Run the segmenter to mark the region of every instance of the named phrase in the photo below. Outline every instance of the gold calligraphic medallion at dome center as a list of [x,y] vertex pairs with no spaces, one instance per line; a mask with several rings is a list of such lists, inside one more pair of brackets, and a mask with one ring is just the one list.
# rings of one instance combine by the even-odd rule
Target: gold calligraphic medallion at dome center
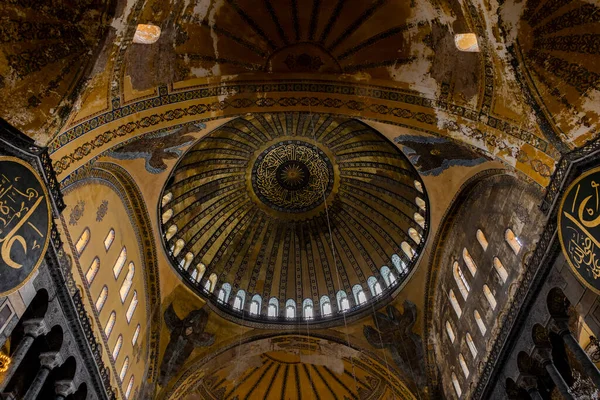
[[51,212],[48,193],[42,181],[32,167],[22,160],[12,157],[2,156],[0,160],[0,296],[4,296],[18,289],[25,284],[39,266],[45,254],[49,241],[51,222]]
[[600,168],[596,168],[578,177],[565,192],[558,215],[559,238],[564,255],[575,275],[588,287],[596,293],[600,295]]

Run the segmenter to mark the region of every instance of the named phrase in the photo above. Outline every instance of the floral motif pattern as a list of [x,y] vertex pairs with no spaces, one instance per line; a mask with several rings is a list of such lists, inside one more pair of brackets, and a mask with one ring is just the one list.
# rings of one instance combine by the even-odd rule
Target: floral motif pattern
[[83,201],[79,201],[73,208],[70,214],[69,219],[69,225],[76,226],[79,220],[83,215],[85,207],[85,202]]
[[96,215],[96,220],[97,222],[101,222],[106,214],[107,214],[108,208],[108,201],[104,199],[98,208]]

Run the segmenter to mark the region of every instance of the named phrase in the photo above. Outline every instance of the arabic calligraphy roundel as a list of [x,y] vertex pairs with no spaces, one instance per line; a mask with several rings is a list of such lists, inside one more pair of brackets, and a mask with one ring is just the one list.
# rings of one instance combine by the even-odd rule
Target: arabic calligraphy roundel
[[600,295],[600,168],[595,168],[576,179],[567,190],[563,198],[558,215],[559,238],[564,255],[575,275],[588,287],[596,293]]
[[40,264],[45,254],[49,241],[51,222],[51,211],[48,194],[43,182],[30,165],[19,159],[12,157],[0,157],[0,296],[4,296],[20,288],[30,277]]

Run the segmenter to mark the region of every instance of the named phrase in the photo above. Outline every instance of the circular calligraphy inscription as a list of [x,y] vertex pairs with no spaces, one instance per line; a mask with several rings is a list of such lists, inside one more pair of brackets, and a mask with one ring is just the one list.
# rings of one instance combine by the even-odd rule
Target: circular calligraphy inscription
[[566,191],[560,206],[558,216],[559,238],[564,255],[574,273],[583,283],[597,294],[600,294],[600,168],[595,168],[577,178]]
[[333,186],[333,168],[330,160],[320,149],[306,142],[295,140],[291,140],[274,144],[262,152],[257,158],[252,170],[252,186],[255,193],[260,200],[270,207],[278,211],[297,213],[308,211],[320,205],[331,191]]
[[4,296],[18,289],[25,283],[40,264],[45,254],[49,241],[51,222],[51,210],[47,191],[42,181],[30,165],[19,159],[12,157],[0,157],[0,296]]

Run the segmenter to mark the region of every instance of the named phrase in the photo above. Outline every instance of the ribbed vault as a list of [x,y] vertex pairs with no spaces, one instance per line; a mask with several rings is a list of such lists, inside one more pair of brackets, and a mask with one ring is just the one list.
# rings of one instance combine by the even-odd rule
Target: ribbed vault
[[398,148],[371,128],[354,119],[296,113],[250,115],[233,120],[204,137],[186,153],[174,170],[165,188],[161,213],[165,243],[175,265],[191,284],[225,311],[251,319],[270,317],[271,321],[291,322],[300,318],[317,320],[338,315],[340,310],[351,312],[399,284],[408,275],[424,243],[427,227],[427,198],[418,174]]

